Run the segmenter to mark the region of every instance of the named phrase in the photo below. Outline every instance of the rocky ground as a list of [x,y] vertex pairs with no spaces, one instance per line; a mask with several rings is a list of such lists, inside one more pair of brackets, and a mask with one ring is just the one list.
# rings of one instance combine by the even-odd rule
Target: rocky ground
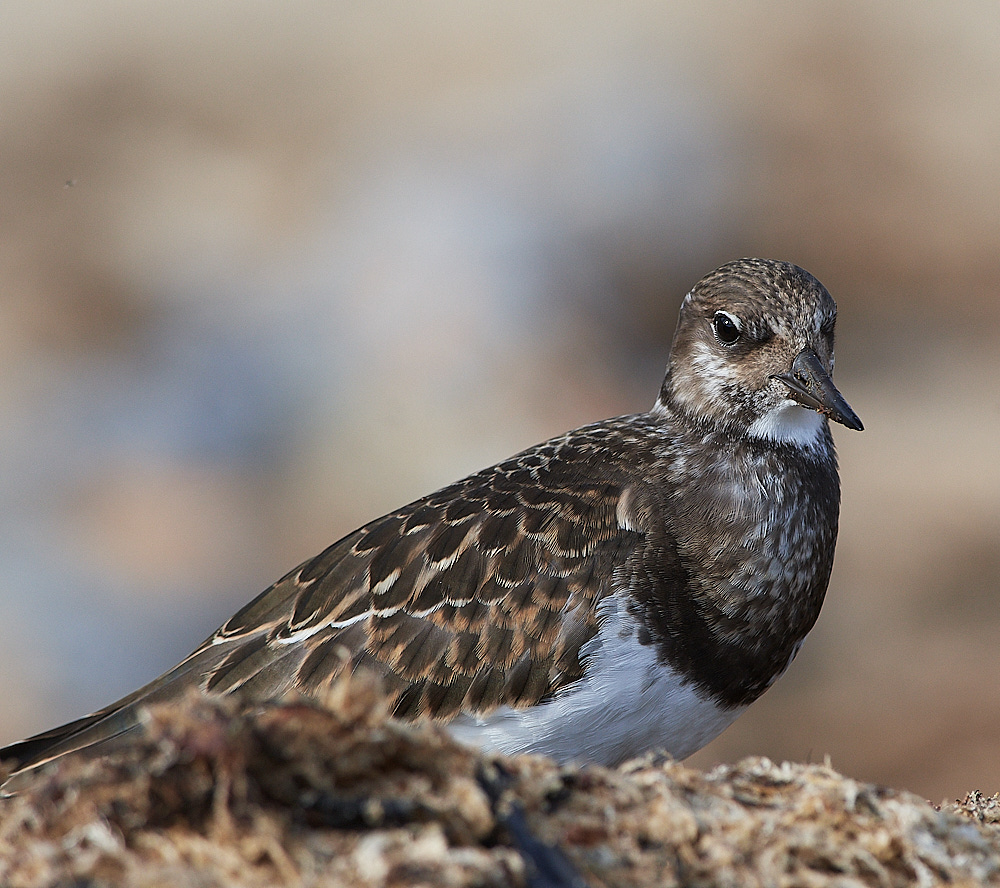
[[531,756],[510,759],[483,756],[457,745],[441,729],[389,721],[375,684],[357,679],[340,683],[326,709],[292,700],[253,713],[237,714],[228,702],[193,696],[181,707],[152,709],[138,740],[101,760],[72,757],[47,767],[17,795],[0,800],[0,884],[8,886],[173,886],[523,886],[551,888],[582,886],[809,886],[1000,885],[1000,798],[971,792],[962,803],[939,809],[915,795],[854,781],[825,765],[777,764],[759,757],[704,772],[652,756],[615,768],[566,766]]

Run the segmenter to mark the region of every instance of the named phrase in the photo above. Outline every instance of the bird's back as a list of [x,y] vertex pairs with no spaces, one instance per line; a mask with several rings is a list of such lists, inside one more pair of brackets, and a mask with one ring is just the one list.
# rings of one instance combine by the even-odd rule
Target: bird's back
[[634,428],[635,416],[591,425],[532,448],[365,525],[297,567],[240,610],[181,663],[140,690],[94,714],[7,747],[0,754],[26,768],[81,747],[99,750],[137,728],[140,708],[179,697],[193,686],[212,693],[233,694],[250,705],[279,697],[290,690],[322,701],[343,670],[370,669],[380,676],[397,718],[448,718],[464,711],[484,714],[500,706],[528,708],[580,679],[580,648],[598,632],[597,601],[613,591],[614,576],[640,541],[640,533],[621,525],[617,511],[625,479],[624,458],[634,468],[651,459],[650,442]]

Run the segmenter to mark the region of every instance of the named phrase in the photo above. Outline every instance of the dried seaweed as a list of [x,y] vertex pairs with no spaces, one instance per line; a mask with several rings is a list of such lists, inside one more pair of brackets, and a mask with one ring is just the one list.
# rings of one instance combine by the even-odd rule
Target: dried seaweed
[[326,709],[294,699],[242,713],[230,701],[194,695],[179,705],[150,709],[136,743],[97,760],[73,755],[45,767],[20,794],[0,801],[0,884],[7,886],[172,886],[484,886],[825,886],[1000,885],[1000,797],[971,793],[958,805],[942,811],[912,795],[850,780],[826,765],[777,764],[755,757],[705,773],[653,755],[616,768],[561,766],[541,757],[498,759],[464,748],[435,726],[389,720],[379,689],[370,681],[350,679],[337,684]]

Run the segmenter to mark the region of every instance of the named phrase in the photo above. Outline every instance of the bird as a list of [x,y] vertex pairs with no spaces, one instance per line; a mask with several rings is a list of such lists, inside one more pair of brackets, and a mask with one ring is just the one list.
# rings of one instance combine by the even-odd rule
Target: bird
[[293,694],[322,702],[343,674],[364,671],[377,675],[394,718],[443,723],[457,740],[504,754],[539,753],[559,760],[614,765],[654,748],[682,760],[718,735],[787,669],[819,615],[832,570],[839,520],[840,484],[830,419],[858,432],[864,425],[832,382],[837,305],[825,287],[804,269],[785,261],[749,258],[726,263],[697,282],[682,300],[661,389],[650,411],[596,422],[548,440],[367,523],[292,570],[237,612],[178,665],[140,689],[98,712],[0,749],[17,777],[71,752],[102,754],[137,732],[145,706],[178,700],[192,689],[233,697],[249,708]]

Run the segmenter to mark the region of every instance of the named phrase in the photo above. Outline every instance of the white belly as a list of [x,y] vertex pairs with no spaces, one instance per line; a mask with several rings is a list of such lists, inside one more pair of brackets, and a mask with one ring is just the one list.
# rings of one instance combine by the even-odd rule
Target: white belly
[[461,716],[450,724],[450,731],[459,741],[508,754],[533,753],[548,755],[560,761],[585,761],[613,765],[651,749],[664,749],[677,759],[685,758],[709,742],[735,720],[745,707],[726,709],[699,693],[691,683],[684,683],[676,672],[658,662],[655,645],[639,645],[634,621],[612,596],[601,603],[605,619],[597,636],[583,650],[588,669],[584,678],[551,701],[524,710],[502,707],[485,717]]

